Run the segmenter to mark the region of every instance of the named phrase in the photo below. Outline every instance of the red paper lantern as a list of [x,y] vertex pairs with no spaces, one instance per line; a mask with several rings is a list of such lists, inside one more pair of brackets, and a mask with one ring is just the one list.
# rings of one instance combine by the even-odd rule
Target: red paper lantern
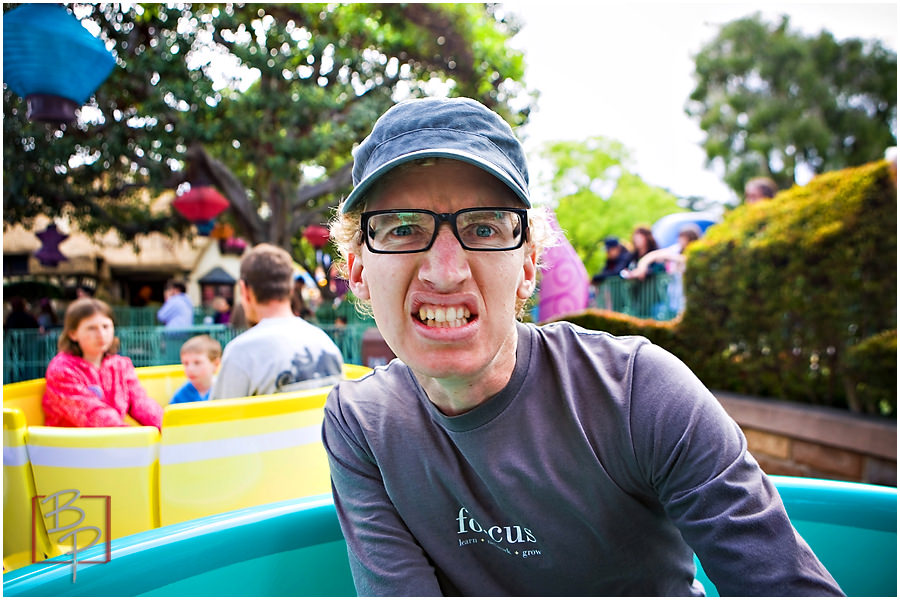
[[196,186],[175,199],[172,204],[178,212],[190,221],[196,223],[210,221],[230,206],[228,200],[212,186]]
[[314,248],[319,249],[323,248],[327,243],[330,237],[330,233],[327,227],[320,225],[309,225],[304,231],[303,236]]

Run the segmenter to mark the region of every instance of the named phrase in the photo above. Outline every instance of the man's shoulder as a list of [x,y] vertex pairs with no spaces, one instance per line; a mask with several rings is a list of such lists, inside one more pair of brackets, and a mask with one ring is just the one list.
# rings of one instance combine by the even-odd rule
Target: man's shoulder
[[284,318],[270,318],[264,319],[252,327],[241,333],[226,344],[225,351],[231,354],[237,349],[265,344],[276,346],[282,351],[287,351],[293,348],[298,349],[322,346],[336,347],[326,332],[312,324],[299,317],[288,317]]
[[550,324],[546,324],[536,328],[538,339],[536,351],[545,355],[539,364],[556,365],[582,377],[589,377],[592,372],[618,378],[629,376],[638,355],[653,344],[646,338],[635,335],[617,336],[605,331],[591,330],[569,322],[562,321]]
[[260,330],[253,331],[259,326],[257,325],[242,332],[226,343],[223,352],[223,361],[230,355],[233,354],[236,349],[249,345],[255,344],[260,337]]
[[290,317],[276,317],[263,319],[256,324],[234,338],[233,343],[238,340],[244,341],[265,338],[270,339],[274,337],[285,339],[296,339],[298,343],[303,342],[303,338],[298,338],[296,334],[301,331],[307,334],[321,334],[327,336],[324,331],[300,317],[294,316]]
[[343,405],[361,405],[376,410],[380,407],[385,408],[390,407],[392,411],[397,409],[396,404],[416,397],[416,384],[407,366],[398,359],[394,359],[386,365],[377,366],[369,373],[359,378],[351,380],[343,380],[337,383],[327,402],[333,406],[339,403]]
[[592,330],[567,321],[559,321],[534,327],[541,337],[551,343],[577,343],[606,348],[617,348],[621,350],[632,352],[644,345],[650,343],[647,338],[637,335],[617,335],[601,330]]

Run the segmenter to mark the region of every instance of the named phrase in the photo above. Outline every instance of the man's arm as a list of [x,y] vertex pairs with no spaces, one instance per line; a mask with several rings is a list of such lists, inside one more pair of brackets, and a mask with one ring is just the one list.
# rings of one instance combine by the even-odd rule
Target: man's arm
[[721,595],[787,596],[842,595],[840,588],[790,522],[778,493],[749,452],[742,432],[712,395],[683,363],[663,349],[648,344],[641,347],[635,360],[632,396],[632,429],[636,459],[648,484],[652,486],[665,510],[699,558],[705,570]]
[[631,271],[631,276],[640,279],[644,279],[648,271],[653,263],[663,263],[667,261],[677,262],[681,263],[685,262],[685,257],[679,253],[670,248],[663,248],[649,252],[640,259],[635,269]]
[[331,392],[326,407],[322,435],[330,465],[334,500],[342,531],[347,542],[350,564],[358,596],[442,596],[435,572],[423,550],[417,543],[396,511],[385,488],[374,458],[367,450],[357,423],[341,416],[337,390]]
[[163,304],[159,309],[157,313],[157,319],[164,324],[168,322],[174,315],[176,309],[171,300],[171,296],[166,292],[166,298]]

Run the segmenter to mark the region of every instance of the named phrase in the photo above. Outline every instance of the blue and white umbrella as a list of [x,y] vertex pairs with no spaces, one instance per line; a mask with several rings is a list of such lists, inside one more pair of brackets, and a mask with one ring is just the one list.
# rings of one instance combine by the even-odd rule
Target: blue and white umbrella
[[682,228],[687,224],[695,224],[700,228],[701,232],[705,232],[708,227],[720,221],[721,217],[715,213],[709,212],[684,212],[666,215],[658,220],[653,225],[651,230],[654,238],[660,248],[664,248],[673,245],[677,242],[678,235]]

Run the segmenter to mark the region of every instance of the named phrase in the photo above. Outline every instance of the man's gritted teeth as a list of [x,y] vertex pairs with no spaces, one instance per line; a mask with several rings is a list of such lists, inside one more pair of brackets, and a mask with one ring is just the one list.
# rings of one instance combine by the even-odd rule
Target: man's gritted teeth
[[424,305],[418,311],[418,318],[429,327],[448,328],[460,327],[468,323],[471,316],[469,309],[464,306],[446,306]]

